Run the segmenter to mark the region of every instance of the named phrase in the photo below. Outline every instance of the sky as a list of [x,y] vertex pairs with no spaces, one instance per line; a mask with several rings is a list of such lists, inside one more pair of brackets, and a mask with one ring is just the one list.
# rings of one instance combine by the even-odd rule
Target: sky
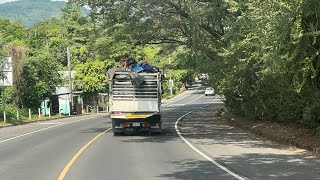
[[[8,2],[17,1],[15,0],[0,0],[0,4],[2,4]],[[53,1],[68,1],[66,0],[50,0]]]

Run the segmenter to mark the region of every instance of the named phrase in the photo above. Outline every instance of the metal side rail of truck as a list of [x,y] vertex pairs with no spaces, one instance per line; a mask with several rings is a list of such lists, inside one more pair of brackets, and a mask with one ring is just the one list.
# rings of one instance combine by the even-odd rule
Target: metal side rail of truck
[[110,114],[112,121],[112,128],[115,135],[121,135],[128,131],[147,131],[151,133],[157,134],[161,134],[161,110],[160,112],[161,104],[161,73],[145,72],[136,73],[126,72],[114,72],[113,76],[110,82],[110,96],[109,100],[110,108]]

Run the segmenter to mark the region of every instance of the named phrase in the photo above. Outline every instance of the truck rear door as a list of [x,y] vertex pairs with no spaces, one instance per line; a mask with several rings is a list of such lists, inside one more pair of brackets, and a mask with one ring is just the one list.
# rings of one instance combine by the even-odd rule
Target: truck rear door
[[112,111],[127,112],[160,112],[160,104],[159,106],[160,98],[160,94],[159,89],[160,83],[158,78],[159,78],[157,73],[139,73],[139,77],[143,78],[143,82],[139,85],[136,85],[130,77],[129,73],[123,73],[119,75],[115,74],[112,84]]

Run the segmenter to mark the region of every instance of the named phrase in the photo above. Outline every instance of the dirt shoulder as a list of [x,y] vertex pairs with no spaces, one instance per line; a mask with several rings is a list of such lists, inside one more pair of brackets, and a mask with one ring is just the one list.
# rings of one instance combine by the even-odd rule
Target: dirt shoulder
[[238,117],[228,112],[221,108],[215,114],[221,122],[226,123],[235,127],[239,128],[256,135],[281,144],[286,145],[294,146],[298,148],[304,149],[308,151],[314,155],[320,156],[320,135],[315,133],[315,131],[307,127],[301,125],[295,124],[285,124],[276,122],[266,121],[257,121]]

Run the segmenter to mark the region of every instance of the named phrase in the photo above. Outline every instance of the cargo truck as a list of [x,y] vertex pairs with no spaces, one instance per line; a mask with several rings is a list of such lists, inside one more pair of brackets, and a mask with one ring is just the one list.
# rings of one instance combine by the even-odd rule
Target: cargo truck
[[146,131],[151,133],[160,134],[161,132],[161,72],[145,72],[135,73],[123,71],[114,71],[109,84],[110,88],[109,109],[112,122],[112,129],[115,135],[121,135],[128,131]]

